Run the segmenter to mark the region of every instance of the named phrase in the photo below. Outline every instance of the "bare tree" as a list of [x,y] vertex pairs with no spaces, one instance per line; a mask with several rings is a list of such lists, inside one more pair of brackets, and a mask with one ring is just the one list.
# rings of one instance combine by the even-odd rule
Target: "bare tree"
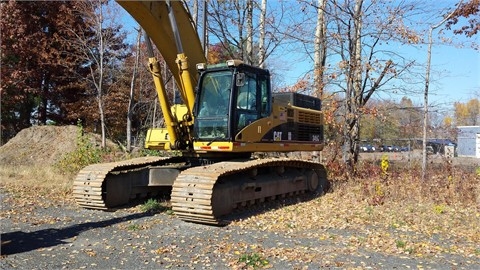
[[[191,11],[192,20],[196,30],[201,39],[202,44],[205,54],[206,59],[208,55],[207,44],[208,44],[207,27],[207,16],[208,0],[193,0],[186,3],[190,3],[190,5],[186,6],[190,8],[194,11]],[[201,11],[201,17],[198,15]],[[200,31],[201,28],[201,33]]]
[[[314,45],[314,75],[313,79],[315,92],[318,98],[323,99],[324,79],[324,72],[326,60],[327,45],[326,36],[326,27],[325,12],[326,4],[327,0],[318,0],[317,5],[317,21],[315,34]],[[316,151],[313,156],[317,158],[320,157],[320,153]]]
[[244,57],[244,60],[246,60],[246,63],[251,65],[252,63],[253,65],[253,5],[252,0],[247,0],[246,3],[246,26],[247,30],[246,43],[246,57]]
[[109,64],[113,65],[116,60],[121,56],[117,53],[125,47],[123,40],[125,36],[120,30],[120,26],[115,23],[114,17],[115,12],[106,8],[107,1],[99,0],[94,1],[78,1],[78,16],[82,17],[88,26],[88,31],[79,31],[75,29],[69,29],[77,37],[72,40],[73,46],[78,48],[83,59],[83,65],[89,68],[90,74],[88,81],[93,87],[95,98],[97,103],[100,126],[102,141],[101,145],[103,149],[106,145],[106,125],[104,97],[106,93],[106,80],[108,76],[107,69]]
[[327,54],[326,27],[325,12],[326,4],[327,0],[318,0],[317,7],[317,22],[315,34],[314,47],[314,87],[317,93],[317,97],[323,98],[324,78],[324,72]]
[[350,0],[348,1],[332,1],[327,13],[332,26],[329,35],[331,42],[329,48],[333,54],[339,56],[338,69],[331,77],[336,77],[333,87],[344,93],[343,108],[343,123],[344,152],[343,156],[349,175],[353,174],[358,159],[360,136],[360,119],[367,103],[376,92],[383,90],[388,90],[388,84],[398,79],[411,68],[414,61],[406,58],[394,51],[385,50],[384,43],[418,43],[420,39],[416,32],[407,27],[402,20],[409,16],[408,12],[416,11],[416,3],[401,3],[396,5],[386,2],[368,2],[361,0]]
[[[454,10],[440,22],[430,27],[429,34],[427,63],[426,72],[425,82],[424,99],[424,103],[423,126],[423,131],[422,154],[422,180],[425,180],[426,175],[427,163],[427,136],[428,114],[428,97],[430,78],[431,54],[433,41],[432,40],[433,31],[439,27],[443,24],[453,16],[456,10]],[[460,1],[459,6],[460,6],[462,1]]]
[[127,136],[127,151],[131,151],[131,132],[132,120],[134,104],[134,91],[136,83],[137,76],[139,63],[140,53],[141,38],[142,34],[142,28],[137,28],[136,52],[135,59],[132,73],[132,77],[130,87],[130,93],[128,106],[127,117],[126,138]]
[[267,0],[262,0],[260,10],[261,13],[260,18],[260,34],[258,44],[259,44],[258,59],[258,66],[262,68],[266,67],[265,66],[265,60],[266,52],[265,50],[266,22]]
[[[283,45],[288,35],[294,27],[287,24],[284,18],[285,8],[285,3],[281,2],[276,3],[273,8],[267,4],[266,0],[259,4],[259,2],[254,0],[246,1],[208,1],[208,23],[209,37],[210,41],[217,40],[228,54],[230,58],[234,58],[241,59],[252,64],[258,63],[263,66],[267,60],[279,46]],[[263,52],[259,54],[260,46]]]
[[199,9],[198,0],[194,0],[193,2],[193,6],[192,19],[195,26],[198,32],[198,17]]

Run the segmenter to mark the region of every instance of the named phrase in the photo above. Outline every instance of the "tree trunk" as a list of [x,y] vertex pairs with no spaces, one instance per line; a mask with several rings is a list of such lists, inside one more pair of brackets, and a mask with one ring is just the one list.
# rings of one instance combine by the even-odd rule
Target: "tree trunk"
[[262,0],[261,6],[260,25],[259,49],[258,56],[258,64],[260,68],[264,68],[265,66],[265,59],[266,53],[264,45],[265,43],[265,36],[266,22],[265,18],[266,16],[267,0]]
[[[314,47],[314,87],[316,94],[318,98],[323,99],[324,79],[324,69],[326,61],[326,29],[325,12],[326,0],[318,0],[317,13],[317,20],[315,36]],[[314,159],[318,162],[320,162],[320,158],[321,152],[315,151],[313,154]]]
[[207,26],[208,28],[207,21],[207,14],[208,4],[208,0],[204,0],[202,18],[203,18],[202,25],[203,23],[202,34],[202,43],[204,51],[205,57],[207,60],[208,58],[208,43]]
[[193,10],[192,19],[195,26],[195,28],[198,32],[198,0],[193,0]]
[[429,39],[428,56],[426,72],[425,85],[424,95],[423,128],[422,151],[422,181],[426,179],[427,159],[427,152],[426,147],[427,142],[428,108],[428,97],[429,83],[430,69],[431,57],[432,41],[432,37],[433,27],[431,27],[429,33]]
[[[362,8],[363,0],[357,0],[355,7],[355,51],[355,69],[354,67],[355,81],[353,87],[355,96],[354,97],[354,110],[352,111],[353,115],[354,122],[352,123],[350,136],[352,137],[353,145],[351,149],[351,163],[356,164],[358,160],[359,151],[360,131],[360,110],[363,105],[362,76],[362,46],[361,39],[363,22],[362,13]],[[350,173],[354,173],[354,169],[353,166],[350,170]]]
[[102,149],[106,148],[106,128],[104,108],[103,95],[103,88],[104,66],[104,60],[105,62],[104,56],[105,48],[103,32],[103,21],[104,21],[102,8],[100,3],[99,16],[97,26],[98,27],[97,31],[99,43],[99,75],[97,91],[97,98],[99,110],[100,117],[101,131],[101,147]]
[[253,64],[253,5],[252,0],[247,0],[246,4],[247,12],[246,22],[247,26],[247,37],[246,42],[247,40],[246,47],[246,60],[245,58],[247,64]]
[[39,123],[45,125],[47,122],[48,106],[49,94],[50,78],[50,74],[46,73],[44,73],[43,78],[41,89],[41,103],[38,107],[39,119],[38,118]]
[[129,101],[127,115],[127,128],[126,132],[127,140],[127,151],[130,152],[131,150],[131,127],[134,103],[134,92],[135,84],[137,76],[137,72],[139,63],[140,53],[140,48],[142,31],[140,27],[138,30],[137,36],[137,40],[136,55],[133,69],[132,74],[132,78],[131,82],[130,91]]
[[315,37],[314,46],[314,85],[316,92],[317,98],[323,98],[323,90],[324,86],[323,81],[324,68],[326,60],[326,49],[327,51],[326,42],[326,29],[325,12],[326,0],[318,0],[317,13],[317,20]]
[[105,119],[103,106],[103,99],[102,95],[98,95],[97,98],[98,107],[99,111],[100,118],[101,132],[101,147],[103,150],[106,146],[106,138]]
[[350,64],[348,68],[347,88],[345,98],[345,116],[344,135],[345,139],[344,152],[344,160],[346,164],[347,174],[347,178],[353,176],[358,158],[360,134],[360,110],[363,105],[362,84],[362,62],[361,58],[362,54],[361,48],[362,18],[362,8],[363,0],[356,0],[355,3],[353,18],[353,30],[349,36],[350,52]]
[[[426,179],[427,161],[427,153],[426,146],[427,142],[428,108],[428,100],[429,82],[430,72],[431,58],[432,42],[433,44],[432,38],[433,30],[439,27],[449,19],[457,11],[455,9],[439,23],[430,27],[429,34],[429,40],[428,55],[426,73],[425,81],[424,102],[423,125],[423,131],[422,154],[422,181]],[[461,6],[462,0],[457,6],[457,8]]]

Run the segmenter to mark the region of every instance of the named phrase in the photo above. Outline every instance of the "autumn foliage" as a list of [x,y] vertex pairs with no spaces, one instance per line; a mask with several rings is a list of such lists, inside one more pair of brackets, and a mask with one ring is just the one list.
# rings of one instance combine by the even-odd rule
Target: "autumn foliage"
[[457,126],[474,126],[480,124],[480,103],[479,99],[472,99],[465,103],[459,102],[454,102],[454,110],[455,122]]
[[33,124],[44,124],[51,122],[62,124],[69,123],[67,103],[77,100],[79,89],[86,87],[77,78],[86,75],[87,70],[83,67],[81,62],[73,53],[73,49],[68,41],[71,34],[64,26],[68,26],[73,29],[78,29],[84,26],[81,19],[74,16],[72,12],[75,7],[75,1],[57,2],[51,2],[46,6],[44,2],[30,1],[26,2],[2,1],[1,6],[2,11],[1,30],[1,68],[2,78],[1,83],[2,101],[2,136],[8,138],[20,130]]
[[480,0],[469,0],[464,2],[457,6],[457,8],[453,14],[453,17],[447,21],[447,26],[446,24],[447,29],[451,29],[456,26],[459,22],[460,18],[468,19],[468,23],[454,30],[454,34],[463,34],[468,37],[472,37],[472,36],[477,34],[480,29],[480,22],[479,18],[480,10]]
[[[39,1],[2,1],[1,40],[1,75],[1,104],[2,112],[1,131],[3,144],[21,130],[32,125],[53,124],[57,125],[76,124],[80,119],[86,131],[100,132],[101,122],[98,100],[101,98],[108,138],[122,142],[125,138],[125,126],[132,70],[128,68],[129,58],[133,53],[125,42],[125,36],[118,23],[106,24],[99,33],[94,20],[97,15],[92,13],[102,6],[102,0],[88,5],[80,1],[55,1],[46,3]],[[137,113],[132,127],[135,135],[144,132],[145,117],[149,114],[150,106],[144,105],[156,100],[151,85],[151,77],[144,66],[141,70],[143,74],[135,87],[139,89],[135,93],[135,109]],[[102,64],[99,60],[100,50],[104,50]],[[103,39],[104,48],[99,48],[99,37]],[[97,79],[102,71],[101,88]],[[147,78],[149,85],[144,85]]]

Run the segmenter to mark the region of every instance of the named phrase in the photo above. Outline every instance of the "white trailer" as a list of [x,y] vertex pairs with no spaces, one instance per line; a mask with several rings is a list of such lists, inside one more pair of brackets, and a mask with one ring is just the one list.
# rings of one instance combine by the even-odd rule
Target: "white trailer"
[[457,145],[457,155],[460,157],[473,157],[480,158],[480,126],[458,126]]

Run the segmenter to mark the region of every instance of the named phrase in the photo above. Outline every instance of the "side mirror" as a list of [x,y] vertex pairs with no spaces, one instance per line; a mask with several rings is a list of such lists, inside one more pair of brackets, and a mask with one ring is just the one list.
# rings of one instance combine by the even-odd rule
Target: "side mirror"
[[236,77],[236,86],[240,87],[245,85],[245,74],[243,73],[238,73]]

